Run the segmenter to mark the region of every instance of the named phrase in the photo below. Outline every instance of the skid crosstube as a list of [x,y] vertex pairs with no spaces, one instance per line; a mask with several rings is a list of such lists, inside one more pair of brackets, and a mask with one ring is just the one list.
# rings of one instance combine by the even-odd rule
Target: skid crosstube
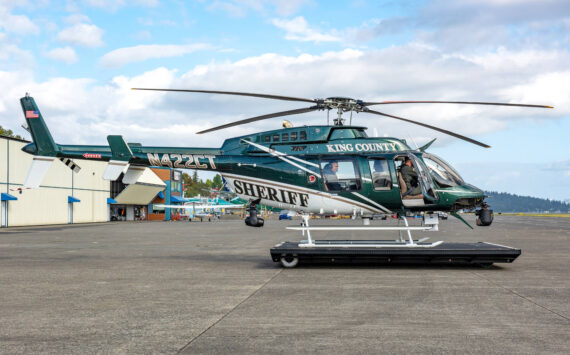
[[[383,243],[390,243],[386,241],[362,241],[316,240],[317,247],[302,246],[297,242],[283,242],[270,250],[272,261],[279,262],[283,258],[298,258],[298,262],[307,263],[315,262],[336,263],[389,263],[452,264],[490,265],[494,263],[512,263],[521,253],[520,249],[485,242],[469,243],[451,243],[445,242],[439,245],[431,247],[405,248],[398,246],[393,241],[394,247],[386,246],[381,248],[373,247],[366,247],[366,244]],[[335,247],[334,244],[346,243],[364,245],[356,247]],[[420,246],[425,243],[419,243]]]

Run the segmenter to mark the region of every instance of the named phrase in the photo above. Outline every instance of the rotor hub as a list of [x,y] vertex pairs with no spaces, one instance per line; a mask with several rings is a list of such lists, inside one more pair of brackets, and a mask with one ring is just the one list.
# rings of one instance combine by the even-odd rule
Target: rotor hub
[[330,98],[316,100],[318,105],[320,109],[325,109],[329,110],[334,109],[340,110],[343,112],[353,111],[357,112],[361,112],[364,107],[362,100],[356,100],[351,98],[343,97],[328,97]]
[[[345,120],[341,117],[344,112],[351,112],[350,119],[352,122],[352,112],[363,112],[366,108],[362,100],[356,100],[351,98],[345,97],[331,97],[324,99],[316,99],[317,107],[320,110],[328,110],[337,109],[337,117],[333,121],[335,125],[343,126]],[[328,112],[327,115],[328,118]]]

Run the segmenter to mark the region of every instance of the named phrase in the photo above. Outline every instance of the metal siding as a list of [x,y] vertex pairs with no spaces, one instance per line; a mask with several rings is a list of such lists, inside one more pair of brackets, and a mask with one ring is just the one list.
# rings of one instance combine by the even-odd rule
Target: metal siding
[[9,205],[9,217],[8,226],[44,225],[47,224],[63,224],[67,223],[67,209],[68,205],[67,200],[70,190],[62,189],[58,189],[36,188],[38,189],[23,190],[22,194],[18,194],[18,201],[15,201]]
[[0,139],[0,184],[1,182],[0,188],[1,192],[7,192],[5,183],[7,182],[7,175],[8,163],[7,165],[8,157],[8,145],[10,141],[11,140],[5,139]]
[[[67,197],[73,195],[82,201],[74,205],[74,223],[95,222],[102,222],[107,221],[107,196],[109,198],[110,182],[101,178],[106,166],[105,162],[80,160],[81,171],[73,176],[74,188],[72,192],[72,170],[58,160],[55,160],[50,167],[46,176],[39,188],[33,189],[24,189],[21,194],[15,190],[10,193],[17,197],[19,201],[11,201],[8,205],[8,226],[44,225],[51,224],[66,224],[68,220],[68,208]],[[22,187],[32,160],[32,156],[20,150],[26,143],[6,139],[10,145],[9,167],[10,171],[10,182],[21,185],[11,185],[12,188]],[[4,140],[0,140],[0,172],[3,172],[0,182],[6,182],[5,172],[8,170],[7,145]],[[6,185],[2,185],[3,191]]]
[[78,203],[74,203],[74,223],[79,223],[102,222],[107,221],[107,206],[106,199],[108,196],[108,192],[86,191],[77,191],[76,189],[74,196],[82,201]]

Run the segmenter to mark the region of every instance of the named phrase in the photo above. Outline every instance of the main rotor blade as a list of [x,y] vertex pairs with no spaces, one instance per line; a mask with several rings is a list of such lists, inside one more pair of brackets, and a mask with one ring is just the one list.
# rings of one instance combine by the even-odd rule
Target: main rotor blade
[[262,94],[241,92],[227,91],[200,90],[178,89],[168,89],[146,88],[132,88],[132,90],[162,91],[179,92],[205,93],[216,94],[236,95],[241,96],[246,96],[272,99],[292,101],[297,101],[315,103],[317,100],[310,99],[293,97],[274,95]]
[[508,106],[525,107],[548,108],[555,108],[552,106],[543,105],[523,104],[502,103],[490,102],[477,102],[455,101],[384,101],[380,102],[367,102],[363,103],[363,106],[378,105],[391,104],[428,103],[433,103],[456,104],[464,104],[485,105]]
[[450,131],[433,126],[419,122],[400,117],[379,112],[373,110],[368,109],[361,111],[363,112],[372,113],[378,115],[384,116],[397,119],[418,125],[438,131],[443,133],[469,142],[486,148],[490,148],[490,146],[481,142],[472,139],[458,134]]
[[291,115],[300,114],[302,113],[314,111],[319,109],[319,106],[311,106],[313,107],[292,110],[279,112],[250,118],[237,121],[212,128],[198,132],[196,133],[199,134],[207,133],[209,132],[226,128],[244,124],[257,121],[271,118],[276,117]]

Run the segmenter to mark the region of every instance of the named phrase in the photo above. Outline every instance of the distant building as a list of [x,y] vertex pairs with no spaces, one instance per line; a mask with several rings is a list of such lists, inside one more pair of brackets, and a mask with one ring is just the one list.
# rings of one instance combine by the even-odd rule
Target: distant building
[[155,167],[150,168],[165,184],[165,189],[158,193],[154,199],[148,205],[148,220],[162,220],[167,221],[172,219],[172,208],[156,207],[155,204],[159,204],[172,205],[181,204],[185,201],[183,195],[182,170],[175,170],[168,168]]

